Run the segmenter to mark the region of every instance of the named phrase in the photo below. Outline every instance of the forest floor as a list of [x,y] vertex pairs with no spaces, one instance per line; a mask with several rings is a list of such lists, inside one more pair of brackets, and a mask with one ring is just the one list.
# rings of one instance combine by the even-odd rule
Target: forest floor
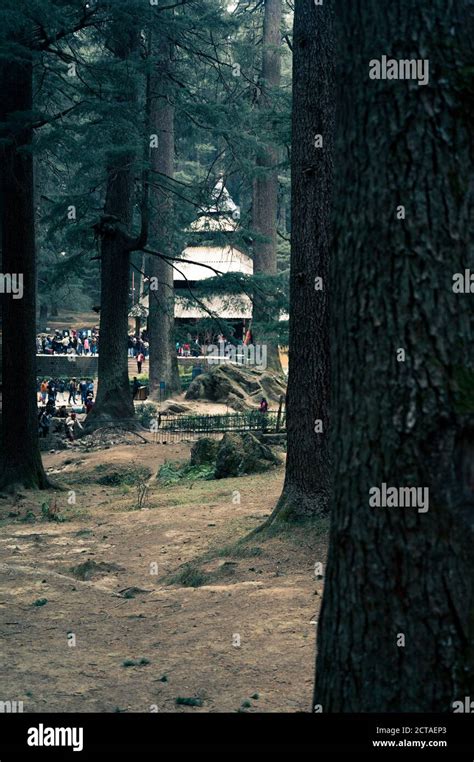
[[[277,534],[272,532],[244,539],[272,511],[281,490],[285,468],[258,475],[215,481],[182,479],[167,486],[155,478],[158,470],[166,461],[188,462],[190,445],[143,444],[118,446],[87,452],[78,447],[44,455],[45,467],[64,491],[43,493],[26,492],[15,499],[0,496],[0,621],[2,644],[0,674],[3,700],[23,700],[25,712],[82,711],[173,712],[310,711],[314,675],[315,623],[323,589],[313,572],[315,561],[325,561],[327,534],[324,524],[311,530],[304,526]],[[137,508],[137,486],[149,478],[145,508]]]

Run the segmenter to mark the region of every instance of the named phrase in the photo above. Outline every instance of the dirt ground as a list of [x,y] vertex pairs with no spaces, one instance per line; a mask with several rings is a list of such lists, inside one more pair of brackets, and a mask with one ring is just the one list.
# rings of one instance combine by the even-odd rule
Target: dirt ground
[[[326,559],[326,526],[310,530],[301,528],[239,542],[270,513],[280,493],[284,472],[283,466],[265,474],[217,481],[185,480],[166,486],[155,478],[164,461],[188,461],[190,444],[164,445],[140,443],[87,452],[74,448],[44,455],[46,469],[62,488],[62,492],[24,493],[15,499],[0,497],[0,623],[2,643],[0,662],[1,700],[23,700],[25,712],[77,711],[82,712],[224,712],[293,712],[310,710],[314,671],[315,627],[322,589],[314,574],[314,563]],[[133,468],[149,468],[149,490],[142,508],[137,508],[137,484],[133,482]],[[130,471],[131,483],[114,484],[114,477]]]

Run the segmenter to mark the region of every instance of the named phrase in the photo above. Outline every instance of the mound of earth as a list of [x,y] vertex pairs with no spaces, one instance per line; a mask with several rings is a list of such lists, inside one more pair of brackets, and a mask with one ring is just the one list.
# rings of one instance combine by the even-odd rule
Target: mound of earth
[[151,477],[151,470],[145,466],[129,464],[129,466],[112,464],[99,464],[94,469],[90,475],[91,480],[99,484],[109,486],[134,486],[145,482]]
[[270,402],[277,403],[286,392],[286,383],[284,377],[271,370],[260,371],[255,369],[227,364],[214,367],[209,371],[198,376],[192,381],[185,396],[186,400],[195,400],[202,399],[225,403],[238,412],[250,410],[255,410],[263,396]]
[[69,569],[70,573],[79,580],[86,581],[93,579],[97,577],[104,576],[114,572],[123,571],[125,568],[112,563],[97,562],[90,559],[85,562]]
[[[135,445],[148,442],[145,435],[149,432],[143,429],[137,431],[116,425],[101,428],[96,430],[89,434],[85,434],[77,438],[75,445],[78,449],[86,451],[105,449],[119,445]],[[143,434],[138,432],[143,430]]]

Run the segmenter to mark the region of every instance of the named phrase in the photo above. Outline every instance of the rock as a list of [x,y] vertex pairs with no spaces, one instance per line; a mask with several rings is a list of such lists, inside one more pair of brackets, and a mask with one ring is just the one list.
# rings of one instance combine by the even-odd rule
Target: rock
[[63,450],[68,449],[68,445],[66,441],[66,435],[63,429],[63,432],[49,432],[46,438],[40,437],[39,440],[39,448],[41,452]]
[[247,412],[255,406],[253,405],[249,405],[245,400],[240,398],[235,394],[231,392],[227,397],[226,402],[230,408],[237,412]]
[[175,414],[188,413],[191,411],[191,406],[187,405],[173,401],[169,401],[163,404],[162,411],[164,413],[171,413]]
[[278,403],[281,395],[285,395],[286,389],[286,383],[283,377],[269,370],[259,371],[251,368],[227,364],[214,367],[209,371],[198,376],[191,383],[185,396],[189,400],[205,399],[210,401],[226,403],[233,409],[240,412],[255,409],[258,405],[261,397],[266,397],[268,401]]
[[280,460],[267,445],[261,444],[253,434],[249,433],[240,434],[232,433],[226,433],[219,444],[214,475],[216,479],[239,476],[246,474],[261,472],[280,464]]
[[206,465],[215,463],[220,443],[216,440],[208,438],[201,438],[194,443],[191,449],[191,464],[196,466],[201,465]]

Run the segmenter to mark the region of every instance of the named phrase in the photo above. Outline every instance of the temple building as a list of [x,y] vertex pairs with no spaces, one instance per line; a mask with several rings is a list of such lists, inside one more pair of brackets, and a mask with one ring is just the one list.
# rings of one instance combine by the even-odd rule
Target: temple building
[[[239,223],[239,210],[220,178],[213,191],[211,205],[205,208],[188,229],[188,244],[181,255],[182,259],[190,261],[177,263],[174,272],[175,304],[175,318],[177,325],[189,325],[192,334],[192,326],[202,319],[209,318],[209,312],[232,324],[237,339],[243,338],[244,332],[252,317],[252,306],[250,298],[243,294],[207,297],[200,300],[205,308],[189,299],[190,291],[200,281],[220,274],[237,273],[248,275],[253,275],[253,262],[250,256],[232,242]],[[148,309],[148,294],[140,301]]]

